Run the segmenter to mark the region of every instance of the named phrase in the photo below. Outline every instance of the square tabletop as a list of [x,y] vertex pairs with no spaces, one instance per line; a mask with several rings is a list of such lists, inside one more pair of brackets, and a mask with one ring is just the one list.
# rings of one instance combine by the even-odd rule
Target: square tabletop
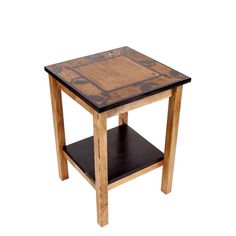
[[192,80],[185,75],[163,64],[136,51],[128,47],[120,48],[104,52],[47,66],[45,68],[46,71],[58,81],[68,88],[72,92],[83,100],[94,109],[98,112],[102,112],[131,102],[181,85],[189,82]]

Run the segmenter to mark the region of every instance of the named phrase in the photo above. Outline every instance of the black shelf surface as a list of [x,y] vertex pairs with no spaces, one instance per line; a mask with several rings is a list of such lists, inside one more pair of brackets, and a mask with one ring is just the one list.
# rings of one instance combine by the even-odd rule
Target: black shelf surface
[[[122,125],[109,130],[108,131],[108,182],[109,184],[114,182],[133,173],[143,169],[151,165],[163,160],[163,153],[140,135],[130,127],[127,125]],[[77,142],[64,147],[64,150],[75,163],[79,166],[81,170],[95,182],[94,157],[93,136]]]

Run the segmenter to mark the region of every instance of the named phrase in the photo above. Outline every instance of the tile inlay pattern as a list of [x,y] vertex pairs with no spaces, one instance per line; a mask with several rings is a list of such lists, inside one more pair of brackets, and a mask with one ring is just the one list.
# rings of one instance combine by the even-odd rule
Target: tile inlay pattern
[[100,53],[56,64],[44,67],[46,71],[92,107],[98,112],[102,112],[139,99],[186,83],[191,82],[190,78],[175,70],[128,47],[120,48]]

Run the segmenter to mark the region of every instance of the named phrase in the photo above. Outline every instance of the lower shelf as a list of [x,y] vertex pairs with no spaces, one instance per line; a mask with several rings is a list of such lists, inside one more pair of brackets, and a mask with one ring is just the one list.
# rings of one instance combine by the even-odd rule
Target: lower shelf
[[[145,139],[131,128],[127,125],[122,125],[109,130],[107,134],[108,138],[108,183],[110,184],[122,179],[137,172],[163,160],[163,153]],[[64,147],[64,151],[81,170],[95,183],[94,157],[93,136],[77,142]]]

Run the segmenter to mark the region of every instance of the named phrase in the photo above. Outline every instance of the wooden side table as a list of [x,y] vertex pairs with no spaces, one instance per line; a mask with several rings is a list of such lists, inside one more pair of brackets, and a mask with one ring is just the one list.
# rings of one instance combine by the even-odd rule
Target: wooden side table
[[[182,85],[191,81],[190,78],[128,47],[120,48],[60,63],[44,67],[49,74],[52,107],[57,151],[59,174],[62,181],[68,178],[68,172],[67,161],[69,161],[96,190],[97,206],[97,219],[100,226],[108,225],[108,190],[159,167],[163,166],[162,184],[161,188],[164,193],[169,193],[171,190],[175,155],[182,89]],[[157,101],[169,97],[169,102],[166,137],[164,154],[131,128],[128,124],[128,111]],[[65,139],[61,91],[63,91],[93,115],[94,131],[94,136],[71,144],[66,145]],[[107,118],[119,115],[119,126],[107,131]]]

